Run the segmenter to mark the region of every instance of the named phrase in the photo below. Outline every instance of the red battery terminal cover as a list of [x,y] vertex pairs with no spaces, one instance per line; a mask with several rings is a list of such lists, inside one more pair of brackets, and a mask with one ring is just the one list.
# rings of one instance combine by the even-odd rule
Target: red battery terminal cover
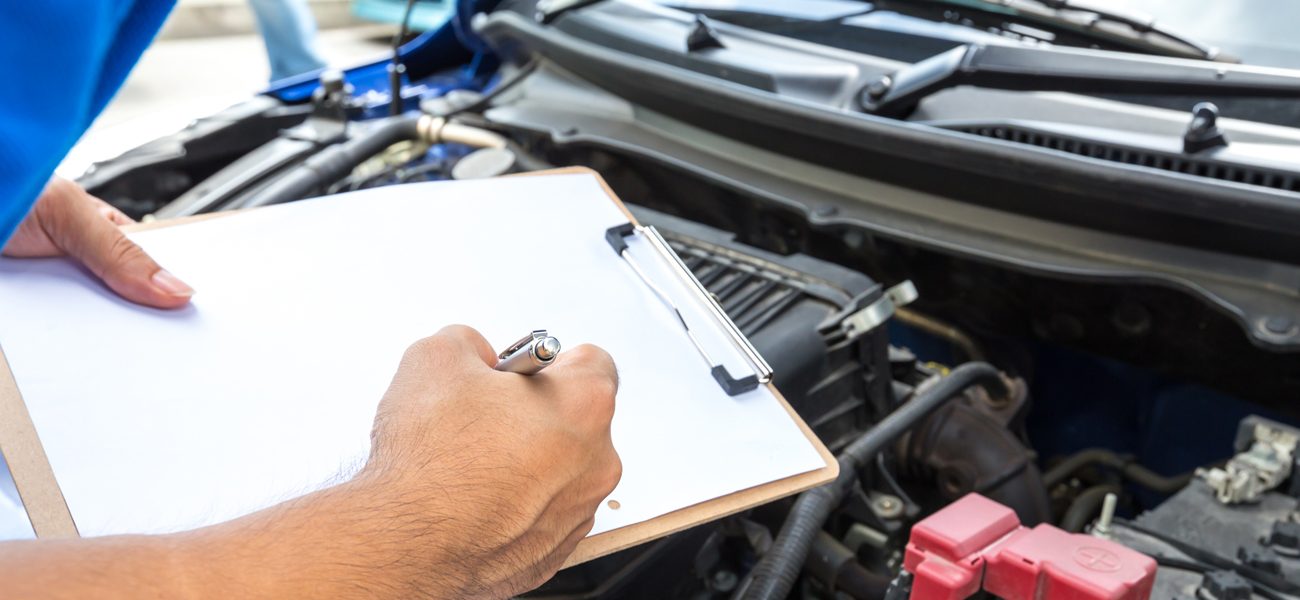
[[904,560],[904,568],[913,575],[911,600],[963,600],[982,590],[1005,600],[1147,600],[1151,593],[1157,565],[1152,558],[1111,541],[1082,534],[1072,534],[1047,524],[1024,528],[1011,509],[977,494],[969,494],[918,523],[912,529]]

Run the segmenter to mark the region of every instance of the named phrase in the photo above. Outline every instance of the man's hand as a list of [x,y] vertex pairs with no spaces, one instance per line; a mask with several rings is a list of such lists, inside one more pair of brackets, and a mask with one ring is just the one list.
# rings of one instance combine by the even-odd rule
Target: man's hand
[[595,510],[621,479],[621,464],[609,437],[618,377],[608,354],[585,345],[564,351],[550,368],[534,376],[494,371],[495,356],[487,342],[473,329],[455,325],[410,346],[377,412],[370,461],[352,480],[223,524],[179,534],[0,543],[0,598],[322,598],[423,599],[504,598],[532,589],[551,577],[592,527]]
[[220,564],[223,553],[245,554],[234,572],[199,566],[206,578],[198,589],[210,589],[228,578],[257,577],[258,584],[241,588],[241,596],[277,598],[302,596],[392,598],[504,598],[532,589],[552,576],[591,528],[598,504],[612,492],[621,476],[621,464],[609,436],[618,376],[609,355],[591,345],[565,350],[549,368],[534,376],[495,371],[495,352],[476,330],[454,325],[409,347],[378,409],[368,465],[350,482],[193,536],[190,546],[201,551],[185,561],[194,565]]
[[133,222],[129,217],[101,200],[92,196],[74,182],[56,177],[49,182],[32,210],[3,249],[3,255],[15,257],[46,257],[67,255],[77,260],[124,298],[143,305],[161,308],[177,308],[189,302],[194,290],[158,265],[138,246],[124,235],[119,227]]
[[621,464],[609,436],[618,379],[611,358],[594,346],[579,346],[562,353],[551,367],[533,377],[495,371],[495,351],[479,333],[465,326],[452,326],[411,346],[378,410],[373,436],[372,455],[360,479],[395,514],[386,525],[397,557],[423,552],[430,564],[412,565],[410,598],[438,590],[442,597],[506,597],[529,590],[549,579],[590,530],[597,505],[612,492],[621,475]]

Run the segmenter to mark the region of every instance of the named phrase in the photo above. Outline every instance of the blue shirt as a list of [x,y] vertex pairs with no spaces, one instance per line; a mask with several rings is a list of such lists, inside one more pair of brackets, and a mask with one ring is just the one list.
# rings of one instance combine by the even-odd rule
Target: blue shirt
[[161,26],[176,0],[49,0],[31,1],[1,0],[0,5],[0,247],[5,243],[30,209],[55,168],[113,96]]

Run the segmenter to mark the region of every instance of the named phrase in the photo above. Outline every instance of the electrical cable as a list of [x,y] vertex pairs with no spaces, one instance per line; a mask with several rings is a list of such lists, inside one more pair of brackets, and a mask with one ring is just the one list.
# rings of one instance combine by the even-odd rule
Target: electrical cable
[[915,506],[916,504],[898,482],[896,478],[890,473],[886,463],[885,453],[882,452],[877,455],[876,462],[877,469],[881,478],[894,494],[902,500],[905,506]]
[[399,29],[393,40],[392,59],[389,69],[390,83],[390,116],[398,116],[403,110],[403,102],[401,94],[402,84],[402,76],[405,70],[405,66],[401,61],[400,47],[402,42],[409,33],[409,24],[416,0],[407,0],[402,21]]
[[[1163,555],[1158,553],[1143,553],[1154,559],[1159,566],[1174,569],[1194,572],[1203,575],[1212,571],[1220,570],[1193,559],[1185,559]],[[1264,597],[1268,600],[1295,600],[1295,596],[1278,591],[1264,584],[1248,580],[1254,593]]]
[[1278,574],[1270,573],[1235,560],[1223,557],[1216,554],[1167,535],[1123,519],[1116,519],[1115,522],[1131,530],[1155,539],[1183,553],[1212,570],[1232,570],[1253,583],[1290,595],[1300,594],[1300,585],[1286,580]]

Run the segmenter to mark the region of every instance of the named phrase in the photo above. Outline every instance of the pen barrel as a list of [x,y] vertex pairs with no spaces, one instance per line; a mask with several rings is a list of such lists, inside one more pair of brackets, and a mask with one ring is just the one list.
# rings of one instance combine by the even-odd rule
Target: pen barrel
[[543,359],[538,356],[537,349],[542,340],[535,340],[505,357],[499,359],[495,369],[501,371],[505,371],[528,375],[536,374],[555,360],[555,355],[551,355],[549,359]]

